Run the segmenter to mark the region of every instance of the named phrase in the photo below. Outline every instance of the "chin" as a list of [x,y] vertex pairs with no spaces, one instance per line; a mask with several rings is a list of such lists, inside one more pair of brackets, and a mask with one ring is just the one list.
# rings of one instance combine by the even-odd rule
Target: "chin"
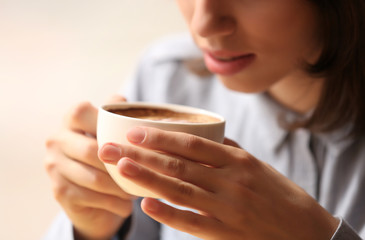
[[257,86],[257,81],[255,85],[255,81],[244,81],[236,79],[228,78],[220,76],[218,77],[224,86],[229,89],[233,91],[239,92],[252,94],[253,93],[258,93],[266,91],[266,89],[261,86]]

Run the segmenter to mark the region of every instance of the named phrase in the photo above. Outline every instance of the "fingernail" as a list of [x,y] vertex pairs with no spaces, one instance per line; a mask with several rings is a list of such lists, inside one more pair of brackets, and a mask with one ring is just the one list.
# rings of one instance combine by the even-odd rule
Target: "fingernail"
[[122,158],[118,163],[118,165],[121,169],[122,173],[132,177],[137,176],[140,171],[140,167],[131,160],[126,158]]
[[142,143],[144,141],[146,134],[144,129],[137,127],[134,128],[128,131],[127,136],[127,138],[130,142],[135,143]]
[[103,146],[101,150],[101,156],[103,160],[108,161],[116,161],[120,159],[122,154],[120,147],[117,146],[112,144],[107,144]]

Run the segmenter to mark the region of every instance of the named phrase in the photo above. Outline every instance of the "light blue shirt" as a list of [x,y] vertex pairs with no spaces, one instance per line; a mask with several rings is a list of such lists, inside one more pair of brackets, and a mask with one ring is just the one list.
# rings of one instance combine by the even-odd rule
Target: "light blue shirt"
[[[326,209],[342,221],[331,240],[343,240],[362,239],[358,236],[365,237],[365,138],[342,140],[348,129],[344,128],[328,134],[311,134],[307,129],[300,129],[290,132],[281,127],[278,120],[279,116],[294,118],[295,114],[282,107],[265,94],[247,94],[234,92],[226,89],[214,75],[203,77],[199,77],[187,69],[184,60],[201,57],[201,53],[187,35],[168,37],[151,48],[143,56],[136,72],[127,88],[121,90],[129,101],[163,102],[187,105],[206,109],[223,115],[227,119],[226,130],[226,136],[240,144],[245,149],[259,159],[268,163],[284,175],[300,186],[321,204]],[[132,240],[192,240],[197,238],[152,221],[139,210],[139,203],[136,201],[131,229],[127,239]],[[55,232],[67,219],[63,214],[63,220],[54,225]],[[58,239],[71,239],[66,237]]]

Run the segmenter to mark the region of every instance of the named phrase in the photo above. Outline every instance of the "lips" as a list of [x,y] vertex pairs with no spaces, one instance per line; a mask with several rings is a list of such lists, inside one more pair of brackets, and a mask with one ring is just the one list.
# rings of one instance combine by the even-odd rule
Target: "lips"
[[213,51],[215,52],[208,51],[204,51],[204,60],[207,67],[211,72],[221,75],[227,76],[236,74],[242,71],[252,63],[256,55],[250,53],[248,54],[235,53],[231,52],[221,51]]

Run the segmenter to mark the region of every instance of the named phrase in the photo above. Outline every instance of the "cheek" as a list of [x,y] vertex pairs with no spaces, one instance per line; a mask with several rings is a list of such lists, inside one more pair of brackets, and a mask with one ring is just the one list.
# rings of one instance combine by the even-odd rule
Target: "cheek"
[[194,10],[194,1],[178,0],[177,0],[177,4],[179,9],[185,20],[188,25],[190,26],[190,23],[193,16]]
[[320,48],[320,44],[317,27],[317,18],[312,11],[310,12],[297,12],[297,11],[291,14],[279,15],[269,21],[257,21],[260,23],[256,25],[256,30],[252,29],[252,35],[257,36],[252,39],[257,41],[251,44],[257,44],[257,47],[265,54],[275,54],[280,59],[286,58],[289,61],[296,61],[300,60],[311,61],[314,57],[318,55],[318,49]]

